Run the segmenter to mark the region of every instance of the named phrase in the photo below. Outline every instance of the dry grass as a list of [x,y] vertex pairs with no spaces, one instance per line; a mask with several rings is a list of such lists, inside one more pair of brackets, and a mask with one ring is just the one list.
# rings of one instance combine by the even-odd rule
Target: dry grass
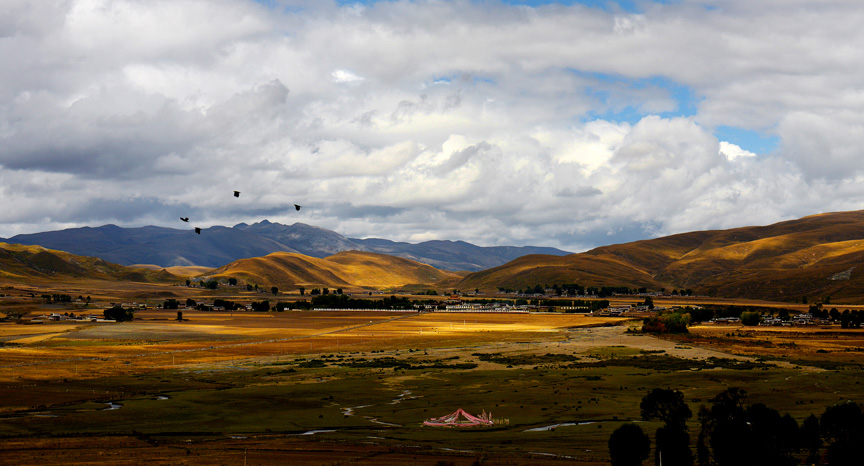
[[121,324],[49,322],[37,325],[0,324],[0,340],[10,345],[3,348],[3,363],[0,367],[0,382],[16,379],[47,380],[65,378],[124,375],[185,365],[236,361],[240,359],[268,356],[273,357],[334,351],[365,351],[406,348],[425,348],[495,341],[532,340],[532,334],[548,333],[575,327],[590,327],[609,323],[615,320],[564,314],[533,315],[361,312],[293,312],[275,313],[183,311],[184,322],[176,322],[176,311],[147,310],[137,312],[135,321]]
[[262,257],[239,260],[213,271],[211,276],[224,279],[235,277],[246,283],[254,283],[271,285],[283,288],[291,288],[299,286],[340,287],[364,287],[380,289],[390,289],[412,284],[422,284],[432,286],[446,286],[454,284],[462,275],[456,273],[438,270],[430,266],[398,257],[372,253],[349,251],[321,259],[294,253],[278,252]]
[[[762,402],[802,419],[843,397],[859,401],[861,393],[853,370],[828,371],[805,365],[798,370],[789,356],[799,353],[833,357],[858,357],[848,350],[859,344],[858,334],[767,329],[754,336],[729,337],[725,334],[747,332],[742,328],[698,326],[689,338],[665,339],[627,333],[625,319],[596,318],[577,314],[506,314],[371,312],[206,312],[183,310],[184,322],[176,322],[176,311],[137,311],[135,321],[119,324],[48,322],[36,325],[0,324],[0,396],[0,464],[222,464],[236,464],[246,450],[248,464],[406,464],[503,465],[562,464],[563,459],[536,453],[563,455],[580,464],[608,464],[605,446],[611,431],[627,419],[638,419],[639,400],[651,386],[683,389],[688,400],[706,400],[727,386],[745,386],[755,402]],[[81,291],[105,301],[160,301],[167,296],[207,300],[217,297],[246,301],[274,297],[230,289],[215,292],[167,285],[52,281],[49,288],[15,286],[0,303],[34,307],[36,314],[58,309],[29,297],[29,293]],[[472,411],[487,408],[513,422],[499,430],[468,432],[427,430],[418,425],[425,417],[445,414],[460,406]],[[694,361],[688,370],[621,366],[572,367],[554,362],[556,357],[578,358],[582,362],[623,360],[644,355],[661,356],[673,361]],[[748,370],[695,368],[708,358],[748,360],[771,356],[787,362]],[[595,424],[565,427],[550,432],[525,432],[528,428],[582,420],[603,420]],[[396,360],[415,365],[412,370],[350,363]],[[482,353],[527,361],[511,365],[479,357]],[[334,433],[299,436],[298,431],[330,428]],[[103,411],[108,400],[124,404],[119,411]],[[702,299],[678,298],[669,302],[696,304]],[[343,415],[345,407],[355,407],[356,416]],[[650,434],[657,426],[647,422],[644,427]],[[831,353],[816,353],[822,343]],[[302,367],[313,360],[324,365]],[[772,339],[773,348],[758,342]],[[442,367],[418,369],[437,363]]]

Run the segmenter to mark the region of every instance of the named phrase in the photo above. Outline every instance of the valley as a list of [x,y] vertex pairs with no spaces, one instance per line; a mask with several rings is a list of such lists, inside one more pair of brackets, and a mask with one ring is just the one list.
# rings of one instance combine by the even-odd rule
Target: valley
[[[748,404],[762,404],[801,423],[841,403],[863,403],[864,331],[823,316],[847,311],[859,324],[864,289],[857,259],[862,253],[856,238],[860,213],[838,213],[765,227],[677,235],[569,255],[522,255],[500,266],[473,272],[443,270],[413,259],[366,251],[343,251],[321,258],[283,250],[209,267],[188,264],[164,268],[144,259],[133,267],[38,246],[0,245],[0,464],[52,466],[61,464],[328,465],[496,465],[609,464],[609,435],[625,423],[636,423],[653,439],[661,421],[641,419],[640,403],[654,388],[678,391],[693,414],[686,423],[693,451],[701,427],[697,414],[724,390],[743,389]],[[718,317],[724,309],[775,315],[821,314],[809,325],[749,326],[737,321],[689,320],[706,309]],[[495,420],[492,427],[472,429],[423,427],[423,420],[449,415],[459,409]],[[442,312],[448,302],[467,304],[491,301],[524,302],[518,312]],[[680,333],[643,333],[643,320],[674,312],[689,314]],[[312,310],[310,304],[327,293],[334,297],[381,304],[378,310]],[[128,310],[129,322],[104,321],[106,309]],[[382,310],[389,303],[413,303],[424,307]],[[795,460],[802,463],[809,452],[795,450]],[[589,313],[584,300],[603,308]]]
[[[762,402],[801,421],[840,401],[864,402],[858,376],[864,365],[864,335],[860,330],[796,329],[706,325],[692,326],[689,334],[661,338],[636,332],[641,320],[548,312],[524,314],[342,311],[220,312],[182,309],[182,321],[177,321],[177,311],[152,308],[136,311],[134,321],[119,323],[60,321],[35,324],[0,322],[0,464],[141,464],[281,464],[318,465],[346,462],[358,464],[544,465],[572,461],[582,464],[608,464],[607,436],[625,421],[638,421],[650,436],[660,424],[640,421],[639,400],[655,387],[682,390],[694,412],[725,387],[745,387],[751,402]],[[169,296],[201,300],[254,298],[265,294],[153,284],[71,281],[4,287],[0,310],[25,307],[33,315],[61,311],[56,304],[38,303],[39,291],[90,294],[92,308],[106,302],[157,301]],[[472,430],[423,428],[423,420],[451,413],[460,407],[476,415],[485,410],[501,422],[492,428]],[[691,299],[695,301],[765,306],[765,301]],[[667,303],[695,304],[680,297]],[[691,419],[691,432],[698,432],[698,423]]]

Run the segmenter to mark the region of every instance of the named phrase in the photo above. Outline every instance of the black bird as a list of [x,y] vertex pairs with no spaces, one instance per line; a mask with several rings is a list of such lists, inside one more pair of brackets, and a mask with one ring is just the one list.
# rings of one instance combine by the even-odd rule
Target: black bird
[[295,210],[298,211],[301,209],[301,206],[296,204],[294,204]]
[[194,228],[196,234],[199,234],[199,236],[201,232],[201,228],[197,227]]
[[233,191],[234,195],[234,197],[239,197],[240,193],[240,191],[235,191],[237,190]]
[[180,219],[185,222],[188,222],[189,220],[189,218],[187,217],[181,217]]

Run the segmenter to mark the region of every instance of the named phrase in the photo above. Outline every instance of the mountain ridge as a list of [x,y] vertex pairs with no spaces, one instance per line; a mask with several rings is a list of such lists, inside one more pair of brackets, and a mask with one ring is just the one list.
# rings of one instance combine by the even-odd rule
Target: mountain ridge
[[768,225],[691,232],[621,244],[603,246],[581,253],[561,257],[525,256],[498,267],[470,274],[456,285],[460,289],[503,287],[516,289],[543,284],[577,283],[584,286],[625,286],[633,288],[645,287],[656,290],[693,289],[700,293],[710,295],[781,300],[802,300],[807,297],[834,297],[849,298],[864,297],[864,256],[864,210],[818,214]]
[[431,265],[439,269],[454,271],[476,271],[503,264],[522,255],[541,252],[554,255],[565,255],[569,252],[547,247],[479,246],[460,241],[430,241],[419,243],[406,243],[377,238],[352,239],[330,230],[301,223],[285,225],[265,220],[252,224],[240,223],[232,227],[218,226],[203,229],[199,236],[190,229],[180,229],[152,226],[125,228],[110,224],[97,227],[84,227],[38,233],[17,235],[0,241],[19,244],[36,245],[84,256],[91,256],[122,265],[153,264],[163,267],[191,266],[219,267],[239,259],[265,256],[274,252],[291,252],[319,258],[324,258],[340,252],[352,250],[381,253],[413,260]]

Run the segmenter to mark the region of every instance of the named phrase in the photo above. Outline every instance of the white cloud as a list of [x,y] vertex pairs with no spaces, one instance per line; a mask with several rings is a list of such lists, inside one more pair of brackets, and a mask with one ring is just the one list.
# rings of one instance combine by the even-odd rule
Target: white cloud
[[[861,159],[864,65],[862,10],[850,2],[795,3],[729,1],[714,9],[697,0],[650,5],[640,14],[611,13],[582,6],[513,7],[493,2],[401,1],[345,6],[329,1],[290,1],[272,9],[252,1],[157,0],[72,0],[52,2],[4,2],[0,9],[0,60],[14,65],[0,68],[0,190],[19,207],[0,213],[0,236],[65,226],[105,223],[174,225],[175,209],[191,209],[214,224],[256,220],[303,221],[355,236],[382,236],[393,239],[461,239],[481,244],[534,244],[576,249],[682,231],[767,223],[823,211],[861,208]],[[732,126],[780,138],[779,148],[770,154],[715,138],[711,130],[718,126]],[[237,188],[245,193],[238,202],[226,204],[221,196]],[[308,208],[288,215],[283,207],[297,201]]]
[[361,81],[365,78],[358,76],[351,71],[339,69],[340,70],[334,70],[331,74],[331,78],[333,82],[340,83],[351,83]]
[[753,157],[757,156],[757,154],[743,149],[739,146],[725,141],[719,141],[720,148],[719,153],[731,161],[739,157]]

